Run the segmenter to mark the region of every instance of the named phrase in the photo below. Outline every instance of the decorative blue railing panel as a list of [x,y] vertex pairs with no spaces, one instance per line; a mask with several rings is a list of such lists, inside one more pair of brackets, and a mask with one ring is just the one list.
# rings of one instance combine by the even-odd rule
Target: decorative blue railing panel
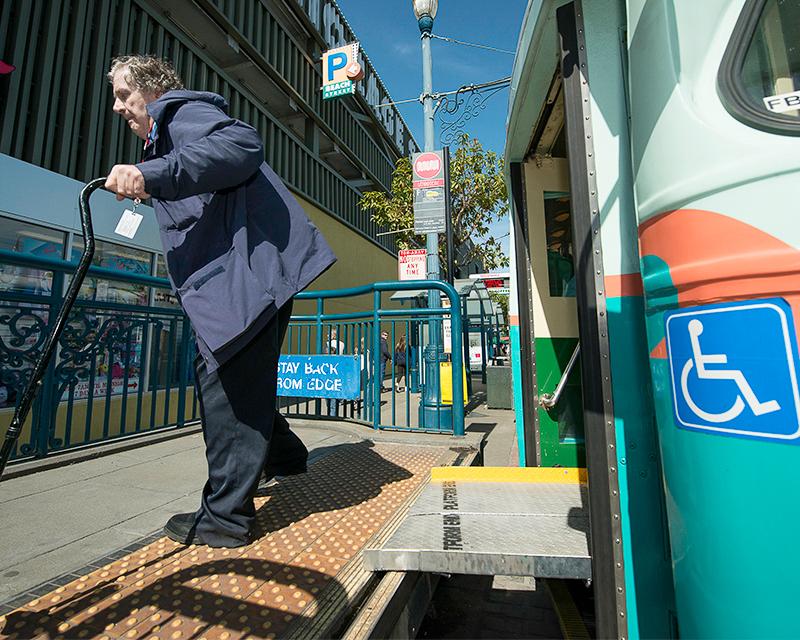
[[[141,306],[95,299],[114,287],[99,287],[97,283],[129,282],[141,286],[147,292],[154,288],[168,289],[168,280],[92,267],[85,285],[60,338],[56,356],[47,370],[29,418],[12,459],[42,457],[55,452],[162,429],[179,427],[199,417],[193,390],[192,359],[196,350],[188,321],[178,307]],[[52,320],[61,306],[65,277],[76,268],[74,263],[0,251],[4,290],[0,290],[0,433],[7,427],[43,347]]]

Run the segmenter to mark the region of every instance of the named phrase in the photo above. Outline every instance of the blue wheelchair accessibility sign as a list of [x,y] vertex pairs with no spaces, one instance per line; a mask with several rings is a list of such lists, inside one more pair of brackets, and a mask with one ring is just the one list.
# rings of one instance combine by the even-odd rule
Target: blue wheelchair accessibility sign
[[666,317],[666,337],[676,420],[681,428],[774,441],[796,441],[800,436],[800,397],[797,378],[797,350],[794,326],[790,306],[781,298],[738,303],[723,303],[670,312]]

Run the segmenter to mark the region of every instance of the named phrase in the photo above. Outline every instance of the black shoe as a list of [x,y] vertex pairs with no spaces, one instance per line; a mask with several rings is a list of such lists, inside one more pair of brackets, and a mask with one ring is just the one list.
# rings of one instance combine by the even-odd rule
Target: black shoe
[[188,545],[207,545],[216,547],[233,548],[248,544],[249,540],[238,542],[232,542],[228,544],[219,544],[211,545],[200,536],[196,531],[197,522],[196,524],[197,512],[174,515],[168,520],[163,530],[166,536],[172,540],[181,544]]
[[196,532],[196,522],[197,512],[173,515],[168,521],[164,527],[164,532],[166,536],[175,541],[185,545],[189,545],[193,544],[202,545],[206,544]]
[[285,463],[267,464],[262,473],[262,477],[279,477],[303,474],[307,472],[307,457],[298,461]]

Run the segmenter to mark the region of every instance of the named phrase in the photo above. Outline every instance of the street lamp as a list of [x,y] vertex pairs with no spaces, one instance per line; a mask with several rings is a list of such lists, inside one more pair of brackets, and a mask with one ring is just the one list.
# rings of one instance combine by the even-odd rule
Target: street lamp
[[[432,151],[434,146],[434,119],[432,79],[431,33],[434,19],[438,9],[438,0],[412,0],[414,13],[421,33],[423,66],[423,88],[422,99],[424,110],[424,151]],[[438,276],[438,263],[436,271]]]
[[[438,0],[412,0],[414,13],[421,33],[423,72],[423,91],[421,97],[424,110],[424,151],[434,151],[434,115],[432,77],[431,34],[434,19],[438,9]],[[420,424],[425,426],[436,424],[438,428],[442,428],[442,424],[452,424],[451,411],[452,407],[443,407],[440,403],[438,384],[439,378],[439,364],[443,358],[443,350],[440,337],[441,333],[439,323],[434,319],[429,325],[429,343],[425,350],[426,383],[420,408]],[[438,233],[428,233],[426,239],[428,280],[440,280],[440,270],[438,248]],[[428,308],[433,309],[441,308],[440,292],[436,290],[428,290]]]
[[438,8],[438,0],[412,0],[414,13],[418,21],[421,33],[430,33],[432,29],[433,21],[436,16]]

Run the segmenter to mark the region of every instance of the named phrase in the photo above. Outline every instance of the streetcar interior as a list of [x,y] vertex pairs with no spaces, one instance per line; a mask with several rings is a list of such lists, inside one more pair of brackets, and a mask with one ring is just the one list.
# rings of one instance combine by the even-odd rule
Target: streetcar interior
[[[529,159],[525,166],[525,180],[527,193],[528,247],[531,263],[534,354],[536,369],[538,446],[537,457],[542,466],[585,466],[582,401],[579,362],[570,367],[578,342],[578,326],[575,281],[576,270],[573,258],[572,218],[562,76],[556,71],[531,144]],[[549,394],[553,394],[560,385],[563,389],[552,404],[543,401]]]

